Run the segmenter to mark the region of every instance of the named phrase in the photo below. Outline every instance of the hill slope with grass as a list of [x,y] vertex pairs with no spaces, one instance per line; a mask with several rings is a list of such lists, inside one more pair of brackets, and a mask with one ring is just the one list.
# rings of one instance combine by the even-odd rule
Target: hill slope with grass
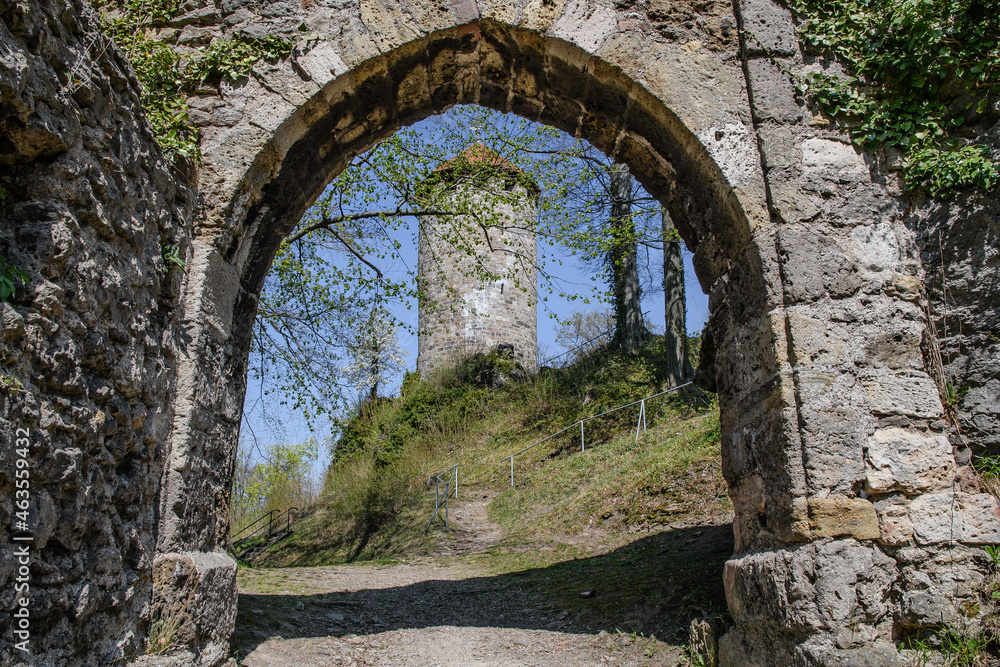
[[426,483],[435,474],[458,464],[460,503],[472,497],[488,500],[486,514],[502,533],[497,550],[508,554],[526,550],[570,557],[614,549],[628,541],[627,536],[666,529],[725,523],[732,512],[719,469],[719,413],[710,396],[689,388],[651,400],[646,407],[647,432],[635,437],[639,405],[586,422],[586,451],[580,452],[580,431],[572,429],[515,458],[515,487],[511,488],[507,456],[586,417],[594,416],[664,390],[656,337],[638,355],[626,358],[601,350],[564,369],[544,369],[534,378],[507,381],[494,389],[496,375],[515,375],[506,359],[479,355],[426,382],[410,376],[399,398],[366,402],[343,432],[318,505],[300,523],[294,535],[266,552],[254,565],[287,566],[334,564],[364,560],[395,560],[442,553],[459,536],[436,523],[426,535],[422,534],[434,507],[434,489]]

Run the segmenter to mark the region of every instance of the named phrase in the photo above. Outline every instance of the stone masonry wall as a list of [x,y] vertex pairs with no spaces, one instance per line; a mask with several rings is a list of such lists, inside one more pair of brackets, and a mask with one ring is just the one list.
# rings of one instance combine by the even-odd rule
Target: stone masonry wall
[[[860,154],[841,131],[795,96],[789,74],[828,67],[826,62],[799,49],[788,9],[765,0],[741,0],[738,5],[740,24],[746,30],[745,65],[771,210],[778,265],[764,272],[779,278],[783,319],[750,331],[733,311],[746,310],[747,291],[731,283],[711,314],[716,336],[735,336],[717,369],[723,415],[723,467],[736,507],[737,554],[727,565],[724,584],[736,625],[720,645],[725,664],[837,664],[838,659],[867,664],[902,664],[893,644],[923,630],[945,624],[960,628],[977,625],[985,563],[981,547],[1000,539],[997,501],[977,484],[943,406],[938,381],[927,357],[934,334],[928,320],[927,289],[933,267],[926,264],[928,243],[918,240],[919,220],[952,218],[933,207],[918,208],[902,194],[898,178],[884,154]],[[773,369],[784,378],[765,402],[777,399],[797,412],[797,425],[778,450],[757,435],[762,419],[760,396],[739,394],[739,374],[766,368],[765,360],[740,360],[756,335],[788,348],[789,369]],[[981,303],[963,302],[972,328],[986,323],[992,296]],[[813,635],[807,628],[826,628]]]
[[[530,373],[537,372],[537,282],[535,224],[536,216],[535,195],[522,185],[516,185],[512,192],[513,202],[496,202],[497,226],[484,231],[461,216],[457,218],[428,216],[421,219],[418,265],[418,277],[424,296],[419,307],[418,372],[425,377],[474,353],[490,354],[503,344],[513,345],[514,358]],[[450,241],[458,233],[471,241],[468,247],[458,248]],[[460,187],[453,197],[476,197],[467,184]],[[481,270],[498,277],[484,285]],[[494,184],[500,190],[505,185],[499,177]]]
[[[0,185],[8,194],[0,204],[0,256],[29,275],[30,281],[0,311],[0,665],[118,665],[140,653],[151,623],[157,497],[171,423],[174,358],[185,342],[178,328],[184,272],[163,262],[163,247],[178,246],[184,258],[195,198],[182,169],[165,162],[141,114],[134,75],[118,50],[98,33],[98,18],[86,1],[40,0],[27,3],[0,2]],[[29,475],[28,524],[32,542],[17,542],[15,481],[25,432]],[[30,584],[28,653],[14,649],[20,624],[15,583]]]
[[[961,431],[952,434],[959,458],[966,462],[971,455],[1000,455],[1000,205],[984,197],[965,195],[945,203],[919,202],[907,218],[907,223],[914,231],[925,273],[925,289],[930,301],[930,312],[940,351],[944,380],[962,393],[956,406]],[[986,118],[985,140],[1000,151],[1000,105],[996,105],[992,114]]]

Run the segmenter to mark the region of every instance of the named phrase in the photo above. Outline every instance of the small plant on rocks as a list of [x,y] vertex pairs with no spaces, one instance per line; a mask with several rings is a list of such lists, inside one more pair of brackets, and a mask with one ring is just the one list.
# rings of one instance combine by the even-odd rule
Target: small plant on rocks
[[817,71],[798,79],[799,90],[817,103],[821,110],[849,128],[855,144],[866,149],[882,146],[897,148],[903,155],[902,171],[907,189],[924,188],[931,196],[946,199],[965,189],[988,190],[1000,182],[1000,164],[988,146],[971,142],[971,128],[989,113],[1000,91],[1000,0],[921,0],[885,3],[878,0],[795,0],[790,4],[800,19],[800,34],[806,48],[834,58],[850,73],[845,78]]
[[142,87],[141,103],[153,130],[153,134],[166,155],[200,159],[199,132],[188,116],[187,97],[201,87],[223,81],[235,82],[250,74],[254,66],[263,60],[272,61],[288,56],[293,44],[277,36],[268,36],[262,39],[239,36],[228,39],[216,39],[206,48],[199,49],[202,55],[192,58],[181,58],[170,45],[147,36],[146,29],[155,23],[162,23],[180,13],[180,3],[176,0],[126,0],[119,3],[108,3],[101,6],[103,27],[107,35],[113,39],[129,60]]
[[27,273],[7,263],[4,258],[0,255],[0,301],[6,302],[14,295],[18,286],[27,286],[29,281],[29,277]]

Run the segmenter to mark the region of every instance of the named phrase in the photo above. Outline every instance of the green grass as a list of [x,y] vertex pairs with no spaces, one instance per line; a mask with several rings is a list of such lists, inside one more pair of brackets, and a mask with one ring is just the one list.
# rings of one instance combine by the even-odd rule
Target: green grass
[[[477,357],[427,382],[408,377],[401,398],[368,402],[346,428],[317,507],[298,526],[294,535],[269,549],[254,565],[298,566],[370,561],[388,562],[436,552],[454,537],[438,527],[422,535],[433,508],[434,492],[426,483],[430,476],[459,463],[459,489],[494,494],[489,517],[502,526],[508,538],[490,558],[516,560],[519,546],[541,545],[541,550],[530,548],[532,566],[573,557],[574,537],[589,529],[615,533],[723,521],[731,510],[719,470],[719,411],[709,396],[689,391],[656,399],[646,407],[649,432],[634,441],[638,405],[586,423],[587,451],[579,452],[579,429],[573,429],[515,458],[516,488],[511,490],[506,456],[577,421],[663,390],[660,341],[655,339],[638,355],[626,359],[602,350],[565,369],[546,370],[533,379],[490,390],[473,384],[484,360]],[[617,537],[606,543],[612,548],[628,541]]]
[[[713,411],[697,414],[675,405],[661,411],[659,422],[636,441],[632,432],[583,451],[554,452],[539,448],[516,459],[515,472],[516,487],[507,489],[496,498],[491,507],[491,517],[511,533],[542,535],[558,530],[573,534],[591,528],[617,530],[668,526],[672,524],[706,521],[729,509],[725,488],[718,471],[719,446],[717,413]],[[717,502],[692,505],[707,498]]]

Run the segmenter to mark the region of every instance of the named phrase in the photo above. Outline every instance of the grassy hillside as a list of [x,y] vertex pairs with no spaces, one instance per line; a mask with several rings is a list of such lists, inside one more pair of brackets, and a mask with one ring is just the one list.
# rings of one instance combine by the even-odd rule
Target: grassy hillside
[[479,356],[425,383],[409,377],[400,398],[367,403],[345,430],[319,504],[294,534],[257,560],[254,565],[279,566],[333,564],[363,560],[396,560],[442,552],[458,537],[437,524],[425,537],[422,533],[433,508],[434,494],[427,478],[458,463],[461,498],[477,494],[490,500],[489,517],[503,529],[503,541],[486,556],[491,567],[508,572],[526,565],[523,554],[529,554],[532,566],[609,552],[655,530],[723,523],[732,512],[719,471],[718,410],[709,397],[693,390],[656,399],[647,406],[648,432],[635,441],[637,406],[586,423],[587,451],[579,452],[579,431],[573,429],[516,458],[516,487],[512,489],[504,457],[579,420],[663,390],[657,338],[639,355],[626,359],[601,351],[565,369],[546,369],[536,377],[492,389],[481,385],[491,373],[513,373],[507,360]]

